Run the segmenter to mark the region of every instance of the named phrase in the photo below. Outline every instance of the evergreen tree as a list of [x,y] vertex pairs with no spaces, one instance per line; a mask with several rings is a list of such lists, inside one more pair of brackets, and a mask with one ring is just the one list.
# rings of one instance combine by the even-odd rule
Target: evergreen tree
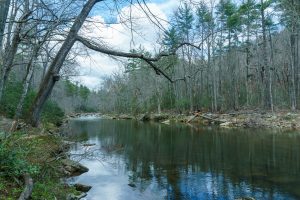
[[259,18],[259,12],[257,8],[257,4],[256,4],[255,0],[245,0],[241,5],[239,8],[238,12],[239,12],[242,25],[242,28],[247,31],[244,31],[243,37],[246,37],[246,41],[244,42],[244,46],[246,53],[246,79],[245,83],[246,93],[246,106],[249,106],[251,99],[250,85],[255,83],[251,83],[251,77],[253,77],[255,72],[252,73],[250,70],[251,64],[251,52],[250,50],[252,45],[251,44],[251,38],[255,33],[258,27],[257,22]]
[[299,43],[300,21],[300,1],[298,0],[278,0],[278,5],[279,9],[283,11],[281,15],[281,21],[287,28],[289,32],[290,36],[291,61],[290,65],[291,77],[290,89],[291,99],[291,109],[294,110],[298,107],[297,103],[299,102],[300,94],[300,77],[299,72],[300,74],[299,57]]

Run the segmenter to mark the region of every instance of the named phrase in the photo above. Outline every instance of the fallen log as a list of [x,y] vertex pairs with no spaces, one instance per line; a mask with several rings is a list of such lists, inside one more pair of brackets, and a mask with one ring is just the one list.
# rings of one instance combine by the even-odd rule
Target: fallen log
[[227,121],[212,118],[201,114],[199,113],[195,113],[197,114],[193,114],[195,115],[193,116],[186,122],[189,123],[195,119],[196,117],[200,117],[205,119],[211,121],[219,123],[223,123]]
[[18,199],[19,200],[28,200],[30,197],[32,193],[33,187],[33,180],[30,176],[29,174],[24,174],[25,186],[24,190],[23,191]]

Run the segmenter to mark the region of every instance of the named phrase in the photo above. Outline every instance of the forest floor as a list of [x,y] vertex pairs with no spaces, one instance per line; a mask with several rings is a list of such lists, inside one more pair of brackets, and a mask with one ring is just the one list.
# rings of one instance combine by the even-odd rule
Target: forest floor
[[171,113],[153,114],[155,113],[147,114],[142,114],[134,116],[126,114],[112,115],[113,114],[104,115],[105,117],[115,119],[134,119],[142,121],[154,121],[163,123],[168,124],[171,122],[194,123],[205,125],[217,125],[224,128],[266,128],[271,129],[294,130],[300,130],[300,113],[298,112],[281,111],[275,112],[268,112],[246,111],[237,111],[239,112],[223,113],[197,112],[190,114],[175,114]]
[[[10,133],[9,130],[13,121],[4,117],[0,116],[0,200],[23,199],[19,197],[24,196],[25,191],[30,193],[30,199],[36,200],[45,199],[78,199],[86,194],[78,189],[76,185],[72,186],[68,185],[63,179],[86,172],[88,169],[81,165],[69,159],[68,152],[70,147],[70,143],[65,141],[65,138],[60,136],[60,129],[52,124],[47,124],[38,128],[33,128],[25,124],[25,123],[20,126],[18,131]],[[26,181],[25,175],[30,178]]]

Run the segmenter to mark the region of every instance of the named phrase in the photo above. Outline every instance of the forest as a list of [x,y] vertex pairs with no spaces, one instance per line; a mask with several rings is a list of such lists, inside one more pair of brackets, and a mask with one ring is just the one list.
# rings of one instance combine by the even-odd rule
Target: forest
[[[163,33],[160,41],[157,41],[160,47],[157,53],[141,46],[126,53],[115,50],[110,51],[109,47],[97,40],[93,41],[77,34],[91,9],[100,1],[81,2],[82,9],[72,0],[67,4],[63,1],[7,1],[1,1],[1,28],[0,32],[1,58],[1,69],[0,90],[1,112],[17,119],[24,116],[33,125],[37,125],[43,108],[48,100],[66,113],[75,112],[99,111],[105,113],[137,113],[170,111],[178,113],[200,110],[218,112],[258,108],[270,111],[285,109],[296,110],[299,105],[300,90],[299,71],[299,25],[300,7],[298,0],[278,0],[208,1],[182,1],[169,18],[169,26],[160,28]],[[91,90],[72,79],[78,72],[76,57],[80,54],[81,48],[78,43],[101,54],[127,58],[121,69],[106,77],[96,90]],[[152,20],[159,27],[159,22]]]
[[[124,199],[123,195],[131,199],[192,199],[235,199],[239,200],[268,199],[299,199],[299,168],[300,92],[300,0],[79,0],[0,0],[0,199],[38,200],[43,199],[73,199],[91,198]],[[77,180],[88,182],[91,186],[73,182]],[[102,74],[101,68],[109,68],[109,73]],[[90,70],[90,76],[84,75]],[[125,39],[128,45],[124,48]]]
[[[177,112],[201,110],[214,112],[219,111],[223,112],[235,110],[252,109],[261,109],[271,111],[285,109],[296,110],[299,106],[299,37],[300,9],[298,1],[286,1],[274,0],[266,1],[244,0],[237,3],[233,1],[207,2],[199,2],[195,4],[183,3],[173,14],[170,25],[161,42],[162,49],[171,49],[180,44],[186,43],[191,45],[184,46],[177,51],[176,55],[162,59],[157,65],[172,78],[171,82],[161,76],[157,77],[155,72],[149,68],[146,62],[129,59],[122,72],[116,74],[106,79],[100,91],[101,105],[100,109],[104,112],[112,112],[137,113],[149,111],[173,110]],[[141,47],[137,52],[149,53]]]

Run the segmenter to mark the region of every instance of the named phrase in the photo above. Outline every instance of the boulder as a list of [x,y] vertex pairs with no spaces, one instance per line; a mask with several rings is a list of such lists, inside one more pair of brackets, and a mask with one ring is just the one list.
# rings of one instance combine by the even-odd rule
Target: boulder
[[78,184],[74,184],[74,186],[77,191],[84,192],[88,192],[92,187],[92,186],[80,184],[81,183],[76,183]]
[[136,186],[134,183],[130,183],[127,185],[133,188],[137,187]]
[[223,122],[225,123],[221,123],[220,126],[224,128],[227,128],[232,127],[233,123],[232,125],[232,122]]
[[70,194],[68,194],[66,199],[69,200],[79,200],[87,196],[87,194],[85,193],[81,193],[80,195]]
[[251,197],[241,197],[239,198],[234,199],[236,200],[255,200],[255,198]]
[[187,116],[186,121],[188,123],[194,120],[197,116],[193,115],[189,116]]
[[119,119],[130,120],[128,119],[133,119],[133,117],[125,114],[122,114],[118,116]]
[[151,116],[150,115],[150,119],[156,122],[162,121],[165,120],[166,120],[170,117],[168,115],[162,114],[155,114]]
[[95,146],[97,144],[94,143],[90,143],[92,144],[85,143],[87,144],[83,144],[82,146],[87,147]]
[[63,159],[61,162],[65,171],[69,173],[66,173],[66,175],[72,176],[76,176],[89,171],[89,169],[78,162],[68,159]]
[[166,120],[162,122],[161,123],[165,124],[170,125],[170,120]]
[[141,116],[140,121],[150,121],[150,119],[151,119],[149,114],[145,114]]

